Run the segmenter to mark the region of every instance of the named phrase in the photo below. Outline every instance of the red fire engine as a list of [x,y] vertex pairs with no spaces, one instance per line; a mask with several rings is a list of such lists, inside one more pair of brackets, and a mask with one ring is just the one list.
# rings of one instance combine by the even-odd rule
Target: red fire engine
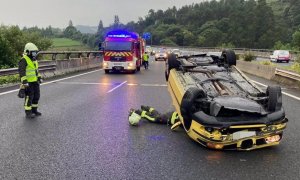
[[139,71],[142,64],[142,56],[144,52],[145,42],[138,34],[134,32],[130,32],[122,30],[114,30],[116,31],[111,31],[107,33],[105,40],[102,45],[104,50],[103,55],[103,68],[105,71],[105,73],[109,73],[111,71],[128,71],[134,73],[137,71]]

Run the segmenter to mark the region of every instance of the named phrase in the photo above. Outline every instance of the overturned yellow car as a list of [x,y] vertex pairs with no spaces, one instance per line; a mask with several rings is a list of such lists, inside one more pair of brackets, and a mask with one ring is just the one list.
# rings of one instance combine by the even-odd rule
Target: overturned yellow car
[[280,86],[270,86],[264,91],[251,82],[236,66],[236,56],[233,50],[225,50],[219,55],[210,55],[205,53],[196,55],[176,57],[174,54],[169,55],[166,65],[165,76],[168,83],[168,89],[171,95],[173,103],[180,117],[180,121],[189,137],[206,147],[215,149],[232,150],[251,150],[271,146],[278,145],[281,141],[284,130],[288,121],[285,116],[285,112],[282,106],[282,95]]

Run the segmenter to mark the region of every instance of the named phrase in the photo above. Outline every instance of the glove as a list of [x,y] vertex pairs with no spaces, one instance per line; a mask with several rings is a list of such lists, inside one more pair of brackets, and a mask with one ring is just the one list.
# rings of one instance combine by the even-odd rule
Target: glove
[[21,82],[23,83],[22,84],[20,88],[21,90],[21,87],[24,87],[24,89],[30,85],[28,84],[27,80],[25,80]]
[[26,87],[23,83],[20,87],[18,94],[18,97],[21,98],[25,98],[25,89]]
[[40,85],[41,84],[43,83],[43,79],[40,77],[38,77],[38,81]]

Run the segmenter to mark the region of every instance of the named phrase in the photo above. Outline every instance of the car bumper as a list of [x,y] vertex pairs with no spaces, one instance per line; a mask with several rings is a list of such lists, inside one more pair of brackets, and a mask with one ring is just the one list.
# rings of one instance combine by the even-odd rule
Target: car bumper
[[168,58],[166,57],[155,57],[156,60],[166,60]]
[[248,129],[246,124],[245,127],[236,132],[224,135],[222,134],[221,130],[215,130],[210,133],[206,131],[204,126],[193,120],[191,126],[187,133],[189,137],[204,146],[212,149],[233,150],[241,150],[245,151],[257,149],[272,146],[278,145],[282,139],[283,131],[284,128],[285,130],[286,124],[280,124],[281,129],[277,129],[276,131],[269,131],[263,132],[253,128],[253,125],[249,125]]

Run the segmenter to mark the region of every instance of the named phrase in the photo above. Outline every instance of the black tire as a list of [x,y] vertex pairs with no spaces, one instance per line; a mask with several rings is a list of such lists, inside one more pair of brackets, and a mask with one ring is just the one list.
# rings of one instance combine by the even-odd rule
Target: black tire
[[194,87],[190,87],[185,93],[182,99],[180,106],[181,115],[182,115],[184,123],[184,126],[186,130],[189,130],[191,125],[192,119],[192,115],[194,111],[195,113],[195,100],[200,98],[204,98],[206,97],[206,93],[201,89]]
[[169,74],[171,69],[175,69],[173,68],[177,69],[179,68],[181,64],[180,61],[178,61],[175,54],[169,54],[168,57],[168,58],[166,61],[165,77],[167,82],[168,80]]
[[236,56],[234,51],[232,50],[226,50],[222,51],[222,56],[224,59],[224,63],[228,65],[229,67],[233,65],[236,65]]
[[138,72],[139,71],[140,71],[140,66],[136,68]]
[[137,72],[137,69],[133,70],[132,69],[131,73],[134,74]]
[[109,74],[109,70],[106,69],[105,72],[105,74]]
[[266,94],[268,97],[267,110],[271,112],[273,112],[277,110],[280,110],[282,107],[282,96],[281,87],[279,86],[268,86],[266,92]]

